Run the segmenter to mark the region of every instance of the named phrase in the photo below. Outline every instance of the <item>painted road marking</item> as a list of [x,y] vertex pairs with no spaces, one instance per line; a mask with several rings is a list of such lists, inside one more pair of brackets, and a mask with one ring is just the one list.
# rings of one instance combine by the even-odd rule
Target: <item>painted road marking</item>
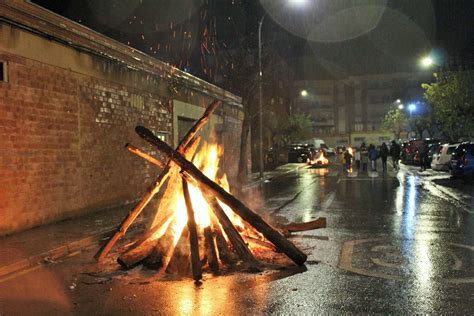
[[335,191],[331,191],[327,196],[325,200],[321,203],[321,210],[326,210],[330,207],[334,200],[336,196],[336,192]]
[[[373,277],[400,281],[413,279],[413,275],[407,275],[405,271],[413,271],[413,265],[417,264],[416,258],[411,264],[408,256],[401,251],[401,245],[393,244],[393,242],[384,238],[374,238],[370,239],[354,240],[345,242],[342,248],[338,268],[358,274]],[[448,272],[457,276],[453,277],[449,276],[434,276],[430,278],[434,281],[457,284],[474,283],[473,269],[474,263],[472,259],[474,253],[474,246],[454,243],[449,243],[440,248],[436,248],[432,251],[442,251],[441,256],[452,258],[452,264]],[[458,255],[460,249],[466,255],[463,259]],[[430,251],[429,247],[425,258],[430,258]],[[419,253],[413,253],[411,257],[415,258]],[[466,253],[466,250],[473,252],[473,253]]]

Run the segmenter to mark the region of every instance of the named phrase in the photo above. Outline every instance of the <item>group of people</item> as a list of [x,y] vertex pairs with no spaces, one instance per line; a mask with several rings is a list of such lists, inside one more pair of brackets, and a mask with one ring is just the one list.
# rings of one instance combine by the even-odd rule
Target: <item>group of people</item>
[[362,167],[362,171],[367,172],[368,168],[368,164],[370,160],[370,165],[371,171],[376,171],[377,159],[381,157],[383,172],[387,172],[387,160],[388,156],[392,156],[392,164],[394,169],[397,170],[399,169],[399,162],[401,150],[401,146],[394,141],[391,141],[390,149],[384,141],[378,150],[372,143],[367,147],[364,141],[358,149],[352,149],[352,155],[348,148],[344,153],[344,158],[345,162],[346,170],[351,170],[352,166],[352,160],[355,159],[357,171]]

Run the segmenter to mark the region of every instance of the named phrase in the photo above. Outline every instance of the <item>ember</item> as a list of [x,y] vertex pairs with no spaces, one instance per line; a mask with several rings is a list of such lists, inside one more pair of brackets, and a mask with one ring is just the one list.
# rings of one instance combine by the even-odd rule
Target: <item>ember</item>
[[[263,263],[255,256],[262,250],[282,252],[296,264],[302,266],[308,257],[282,235],[295,231],[305,230],[309,227],[292,224],[287,228],[281,226],[279,231],[268,224],[258,215],[231,194],[226,175],[218,176],[219,159],[222,154],[222,148],[214,144],[203,144],[196,155],[196,151],[201,139],[195,136],[216,109],[220,102],[216,101],[209,106],[201,119],[197,121],[175,150],[159,139],[147,128],[138,126],[135,131],[170,160],[166,164],[131,145],[127,145],[127,149],[163,169],[162,173],[148,189],[137,205],[124,220],[115,233],[99,251],[95,256],[99,261],[103,260],[152,198],[161,188],[167,179],[168,181],[151,228],[138,240],[133,243],[117,260],[121,266],[128,269],[140,263],[152,268],[169,272],[189,272],[190,267],[194,280],[201,280],[203,269],[207,268],[214,273],[219,271],[224,265],[232,265],[240,260],[251,270],[258,271]],[[325,227],[325,218],[310,225],[311,229]]]

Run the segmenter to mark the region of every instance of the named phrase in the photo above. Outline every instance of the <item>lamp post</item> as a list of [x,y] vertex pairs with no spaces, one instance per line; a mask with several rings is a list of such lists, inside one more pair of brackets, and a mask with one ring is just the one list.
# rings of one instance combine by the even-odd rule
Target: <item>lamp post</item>
[[261,31],[265,16],[264,14],[259,22],[258,35],[258,47],[259,69],[259,160],[260,178],[263,179],[264,177],[264,171],[263,150],[263,111],[262,88],[262,60],[261,56],[262,48],[262,40]]
[[[258,35],[258,47],[259,69],[259,160],[260,178],[264,179],[264,172],[263,149],[263,110],[262,89],[262,75],[263,77],[262,68],[262,60],[261,56],[262,50],[262,27],[264,20],[266,16],[266,12],[262,17],[259,22]],[[287,0],[290,5],[301,6],[305,4],[308,0]]]

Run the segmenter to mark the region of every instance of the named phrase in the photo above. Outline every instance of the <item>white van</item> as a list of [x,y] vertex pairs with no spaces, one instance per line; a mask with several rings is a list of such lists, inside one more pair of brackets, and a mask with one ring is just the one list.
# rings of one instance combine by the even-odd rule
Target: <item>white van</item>
[[314,138],[306,140],[300,142],[303,144],[306,144],[310,146],[314,147],[314,149],[318,151],[322,149],[325,150],[328,155],[334,155],[334,149],[328,147],[324,140],[315,138]]
[[433,160],[432,158],[431,166],[433,170],[442,171],[449,171],[449,167],[451,159],[451,156],[455,149],[459,144],[445,144],[443,145],[442,145],[437,153],[433,155]]

